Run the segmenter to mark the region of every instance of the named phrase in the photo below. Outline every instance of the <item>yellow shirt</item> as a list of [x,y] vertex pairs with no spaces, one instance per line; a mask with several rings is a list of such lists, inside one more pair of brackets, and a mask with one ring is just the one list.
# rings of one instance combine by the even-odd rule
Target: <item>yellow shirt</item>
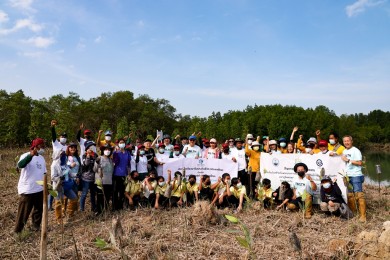
[[297,142],[297,149],[298,149],[303,153],[305,153],[305,146],[304,146],[301,138],[299,138]]
[[185,192],[185,186],[183,182],[182,182],[180,186],[178,186],[178,181],[174,181],[176,180],[172,181],[171,180],[171,185],[173,184],[171,196],[177,197],[181,197],[182,193]]
[[259,151],[255,151],[248,148],[248,145],[245,145],[245,152],[248,157],[249,157],[249,161],[248,166],[251,167],[252,171],[252,172],[256,172],[260,170],[260,158],[261,152]]
[[129,195],[139,195],[141,193],[142,189],[142,185],[140,181],[138,181],[130,180],[127,184],[125,190]]
[[286,148],[285,148],[279,148],[279,151],[283,154],[289,153],[288,152]]
[[[107,143],[107,141],[105,140],[101,141],[100,140],[99,147],[102,147],[106,145]],[[109,145],[113,148],[115,147],[115,143],[111,141],[110,141]]]
[[166,189],[167,191],[168,184],[164,184],[163,186],[157,185],[155,189],[156,195],[157,193],[161,195],[165,195]]
[[330,145],[332,144],[328,143],[328,150],[331,151],[335,152],[339,155],[343,155],[342,154],[345,149],[346,148],[342,145],[339,146],[336,151],[334,151],[335,145]]
[[270,188],[266,190],[265,191],[264,187],[258,187],[258,191],[256,199],[257,198],[259,200],[264,200],[266,198],[272,198],[272,196],[273,190]]
[[191,194],[195,193],[193,192],[198,192],[198,190],[199,184],[195,183],[195,184],[191,186],[191,185],[188,181],[187,186],[187,191]]
[[230,187],[230,191],[232,194],[233,195],[238,199],[240,198],[241,194],[244,194],[244,198],[245,200],[249,200],[249,199],[246,194],[246,188],[245,186],[241,186],[241,188],[235,189],[234,187]]

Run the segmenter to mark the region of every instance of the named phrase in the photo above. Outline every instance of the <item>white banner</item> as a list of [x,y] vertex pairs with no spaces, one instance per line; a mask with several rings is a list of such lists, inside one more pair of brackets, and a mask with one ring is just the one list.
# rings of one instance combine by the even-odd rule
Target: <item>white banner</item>
[[178,171],[183,172],[183,168],[185,168],[187,179],[189,175],[195,175],[199,184],[200,176],[205,175],[209,175],[212,183],[217,182],[218,178],[222,176],[225,172],[230,174],[231,178],[237,177],[238,168],[238,164],[231,160],[223,159],[207,159],[203,158],[195,159],[190,158],[174,159],[173,158],[168,160],[163,166],[163,175],[166,181],[168,176],[167,171],[171,169],[172,175],[172,179],[174,176],[174,172]]
[[332,157],[328,155],[320,154],[316,154],[312,155],[308,154],[274,154],[262,153],[260,161],[260,170],[262,178],[266,178],[271,180],[271,185],[274,190],[280,186],[281,182],[286,181],[292,184],[293,178],[298,174],[294,172],[294,165],[300,162],[305,163],[308,167],[307,175],[310,175],[317,185],[317,191],[314,192],[314,203],[319,204],[320,200],[320,176],[321,170],[332,179],[337,178],[337,183],[341,190],[345,201],[347,201],[346,194],[347,190],[344,184],[342,177],[338,172],[344,168],[345,164],[340,157]]

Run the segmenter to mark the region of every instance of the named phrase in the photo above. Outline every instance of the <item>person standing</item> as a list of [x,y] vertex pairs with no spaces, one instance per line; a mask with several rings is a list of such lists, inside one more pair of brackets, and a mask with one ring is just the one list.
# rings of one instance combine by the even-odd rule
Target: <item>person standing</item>
[[131,164],[131,157],[130,153],[125,148],[125,139],[119,139],[118,148],[119,146],[119,151],[115,151],[113,154],[114,171],[113,176],[113,210],[119,210],[123,209],[123,205],[125,198],[124,194],[125,190],[125,182],[126,178],[130,172]]
[[359,149],[353,146],[353,139],[351,135],[347,135],[343,137],[343,143],[345,147],[342,153],[341,159],[345,162],[345,172],[349,179],[349,181],[352,186],[352,190],[349,189],[347,195],[348,205],[352,211],[356,212],[357,204],[360,216],[359,219],[360,222],[366,222],[366,202],[364,193],[363,188],[364,176],[361,169],[362,167],[362,155]]
[[32,229],[38,231],[40,227],[42,219],[43,205],[43,187],[37,184],[36,181],[41,181],[46,173],[46,163],[43,156],[45,147],[44,140],[40,138],[34,139],[30,148],[30,151],[21,155],[20,159],[18,163],[18,168],[22,169],[18,184],[19,203],[18,210],[14,232],[19,233],[22,231],[29,217],[32,210]]
[[84,130],[83,134],[84,134],[84,138],[81,137],[81,133],[82,129],[84,129],[84,124],[81,124],[80,127],[79,131],[77,133],[76,138],[80,145],[80,153],[81,155],[85,154],[85,142],[88,141],[92,141],[92,131],[88,129]]

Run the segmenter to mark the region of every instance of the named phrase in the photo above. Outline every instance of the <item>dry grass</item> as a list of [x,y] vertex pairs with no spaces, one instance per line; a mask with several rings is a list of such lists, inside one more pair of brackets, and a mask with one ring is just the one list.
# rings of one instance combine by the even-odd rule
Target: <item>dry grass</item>
[[[49,213],[49,241],[47,255],[49,259],[122,259],[246,259],[250,258],[247,251],[239,246],[235,238],[236,234],[227,232],[238,227],[225,221],[220,215],[233,212],[228,210],[217,211],[202,203],[193,208],[173,209],[169,211],[161,210],[143,209],[136,211],[125,210],[114,214],[107,214],[98,218],[93,218],[87,213],[79,213],[76,222],[65,224],[65,234],[61,233],[61,228],[55,224],[53,211]],[[380,230],[383,222],[390,219],[389,211],[390,188],[383,189],[379,198],[377,188],[366,187],[368,205],[368,222],[364,224],[358,223],[356,219],[348,221],[343,221],[337,218],[322,218],[320,213],[315,214],[311,220],[303,221],[301,213],[292,213],[276,211],[266,211],[260,208],[258,203],[251,204],[243,213],[235,214],[250,230],[253,240],[253,258],[260,259],[295,259],[301,257],[305,259],[324,259],[355,258],[358,252],[346,247],[335,252],[328,249],[330,239],[342,239],[346,241],[355,241],[355,237],[363,230]],[[25,232],[23,238],[17,238],[13,233],[18,202],[17,191],[18,174],[12,173],[14,153],[24,152],[19,150],[9,154],[3,155],[0,164],[0,196],[1,200],[0,221],[0,259],[34,259],[39,258],[39,232]],[[113,217],[120,219],[124,234],[121,238],[120,248],[109,247],[104,250],[99,249],[94,243],[97,237],[103,239],[109,244]],[[296,252],[289,239],[290,231],[294,231],[302,243],[302,253]],[[77,245],[77,256],[74,241]]]

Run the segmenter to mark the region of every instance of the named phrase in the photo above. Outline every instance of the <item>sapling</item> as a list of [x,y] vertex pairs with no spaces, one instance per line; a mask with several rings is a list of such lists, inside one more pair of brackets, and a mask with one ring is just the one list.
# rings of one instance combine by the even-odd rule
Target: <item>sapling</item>
[[[237,236],[235,237],[239,244],[241,246],[247,250],[249,255],[249,258],[252,258],[252,237],[250,233],[248,228],[237,218],[231,215],[225,215],[225,218],[229,220],[232,223],[239,225],[240,228],[243,233],[244,236]],[[234,231],[229,231],[232,232],[236,232],[236,230],[232,230]]]

